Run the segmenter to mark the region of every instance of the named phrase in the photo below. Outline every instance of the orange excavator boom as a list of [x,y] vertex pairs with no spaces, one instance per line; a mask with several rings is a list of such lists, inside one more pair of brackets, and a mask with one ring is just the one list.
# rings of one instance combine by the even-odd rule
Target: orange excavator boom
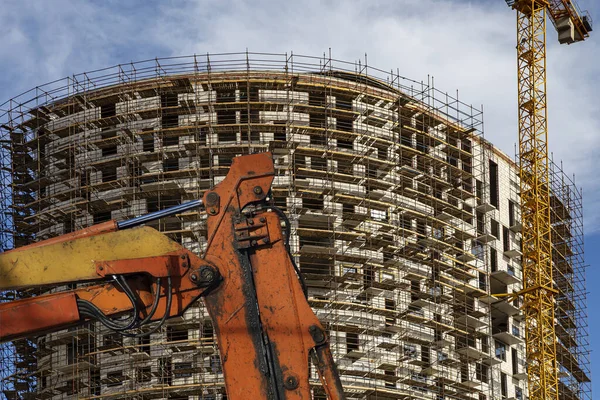
[[[204,194],[203,200],[121,222],[112,221],[0,254],[0,290],[89,282],[93,285],[0,304],[0,342],[61,329],[96,319],[109,329],[132,337],[151,334],[168,318],[180,315],[199,298],[203,299],[213,323],[220,352],[228,398],[233,400],[262,399],[310,399],[309,362],[314,360],[325,392],[329,399],[344,399],[341,382],[330,350],[326,331],[308,304],[300,273],[289,253],[289,222],[283,213],[269,202],[270,189],[274,176],[272,156],[268,153],[236,157],[225,180]],[[200,257],[150,227],[127,229],[154,219],[203,204],[207,215],[208,241],[204,256]]]

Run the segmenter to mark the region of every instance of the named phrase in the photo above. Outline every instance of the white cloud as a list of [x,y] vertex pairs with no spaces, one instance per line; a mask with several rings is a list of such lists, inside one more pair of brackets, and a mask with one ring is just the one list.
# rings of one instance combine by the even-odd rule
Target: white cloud
[[[485,107],[485,137],[513,157],[517,138],[516,115],[515,14],[501,1],[400,0],[361,1],[355,0],[291,1],[191,0],[125,7],[119,2],[74,2],[63,0],[42,3],[33,1],[23,2],[14,0],[6,2],[0,12],[0,33],[3,37],[0,56],[6,78],[0,78],[4,100],[19,91],[70,74],[132,60],[177,55],[248,51],[277,53],[290,52],[318,56],[332,48],[334,58],[352,61],[364,58],[368,52],[368,63],[384,70],[399,68],[400,74],[418,81],[434,76],[436,88],[454,94],[458,88],[461,101]],[[597,134],[600,123],[596,102],[598,83],[593,81],[599,72],[596,40],[572,46],[558,46],[553,28],[549,25],[549,56],[550,146],[556,160],[565,159],[565,170],[578,174],[578,181],[584,188],[588,230],[600,230],[600,212],[594,211],[600,203],[600,182],[595,177],[594,162],[600,140]]]

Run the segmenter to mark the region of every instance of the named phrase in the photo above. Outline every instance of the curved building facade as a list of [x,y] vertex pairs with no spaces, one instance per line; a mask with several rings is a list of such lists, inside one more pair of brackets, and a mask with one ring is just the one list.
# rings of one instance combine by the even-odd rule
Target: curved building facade
[[[291,250],[308,283],[310,304],[327,329],[348,399],[525,399],[527,388],[522,316],[518,304],[493,295],[521,290],[518,171],[512,160],[482,138],[482,113],[431,87],[357,63],[346,63],[326,58],[260,54],[225,54],[152,60],[79,75],[35,89],[5,104],[0,129],[3,139],[3,204],[12,208],[2,216],[4,249],[19,246],[112,219],[126,219],[197,198],[224,178],[234,156],[270,150],[274,156],[277,173],[273,187],[274,202],[287,212],[292,224]],[[121,338],[95,323],[2,347],[3,375],[0,385],[7,398],[74,399],[224,399],[223,379],[211,322],[200,303],[178,318],[172,319],[147,339]],[[563,179],[554,193],[557,286],[561,291],[557,309],[563,399],[589,399],[582,269],[580,192]],[[201,255],[206,243],[206,216],[197,209],[149,224]],[[312,367],[315,400],[324,398],[315,371]]]

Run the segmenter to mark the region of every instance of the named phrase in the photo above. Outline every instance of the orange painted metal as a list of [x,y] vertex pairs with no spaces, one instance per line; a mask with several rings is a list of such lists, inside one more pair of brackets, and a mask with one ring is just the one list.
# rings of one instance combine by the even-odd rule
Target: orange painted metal
[[[17,339],[26,336],[65,328],[83,322],[79,314],[76,302],[77,298],[91,301],[107,315],[115,315],[132,310],[131,302],[125,294],[110,284],[92,286],[70,291],[56,293],[18,300],[0,304],[0,342]],[[149,289],[147,279],[130,279],[129,284],[138,295],[139,302],[149,308],[152,303],[153,296]]]
[[[266,356],[262,350],[262,332],[257,309],[253,306],[251,296],[255,297],[251,274],[245,273],[239,255],[234,246],[234,215],[248,204],[264,200],[270,188],[274,174],[272,159],[263,153],[245,157],[243,166],[235,159],[226,178],[210,192],[204,194],[204,203],[207,209],[208,247],[204,258],[217,267],[224,279],[221,285],[203,298],[211,317],[218,340],[228,399],[237,400],[277,398],[270,392],[269,373],[268,367],[265,363]],[[248,171],[247,165],[251,165],[252,169]],[[218,202],[218,207],[211,207]]]
[[16,339],[25,335],[29,335],[39,333],[48,330],[55,330],[55,327],[68,326],[79,321],[79,314],[76,303],[76,295],[72,292],[58,293],[33,302],[29,299],[17,300],[12,302],[4,303],[0,303],[0,342]]
[[[223,284],[203,297],[217,334],[228,398],[233,400],[260,399],[311,399],[308,372],[310,353],[318,348],[327,350],[316,353],[317,358],[330,353],[324,329],[311,309],[304,295],[284,242],[280,217],[273,211],[259,210],[249,214],[241,213],[247,206],[265,200],[274,176],[273,162],[269,153],[245,156],[242,164],[235,160],[225,180],[204,196],[204,203],[207,207],[209,239],[205,259],[217,267],[224,278]],[[321,361],[323,380],[331,399],[343,399],[343,393],[335,365],[330,357]],[[310,330],[321,333],[321,339],[315,341]],[[219,203],[212,213],[209,205]]]
[[131,259],[104,261],[96,261],[96,271],[99,277],[103,277],[120,274],[128,274],[143,273],[158,277],[176,276],[187,272],[189,258],[195,259],[198,264],[202,261],[190,251],[183,249],[181,251],[160,256]]
[[[295,389],[286,388],[286,399],[310,399],[310,391],[308,371],[309,355],[314,348],[320,346],[328,349],[325,330],[308,304],[284,243],[279,216],[272,211],[259,215],[267,222],[270,238],[266,244],[259,245],[250,257],[258,300],[261,322],[274,352],[276,352],[279,366],[282,372],[281,378],[285,384],[290,379],[297,379],[299,386]],[[335,370],[333,363],[326,367],[328,359],[323,361],[325,373],[323,377],[327,387],[338,388],[330,391],[330,398],[342,398],[343,393],[338,390],[341,386],[333,374]],[[316,340],[314,334],[321,336]]]

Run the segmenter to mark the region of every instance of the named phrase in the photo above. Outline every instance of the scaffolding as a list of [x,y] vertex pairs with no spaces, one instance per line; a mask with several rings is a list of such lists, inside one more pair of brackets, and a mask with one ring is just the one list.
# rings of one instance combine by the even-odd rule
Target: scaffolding
[[575,185],[575,181],[565,173],[562,165],[551,160],[550,167],[552,243],[555,287],[558,291],[556,295],[556,314],[557,355],[559,367],[559,384],[561,399],[569,400],[580,399],[591,399],[591,386],[589,364],[589,342],[587,326],[587,311],[585,281],[585,265],[583,247],[583,216],[582,191]]
[[[367,59],[351,63],[332,59],[331,54],[315,57],[286,54],[243,53],[198,55],[142,61],[77,75],[36,88],[0,106],[0,135],[2,139],[2,246],[5,250],[112,219],[125,219],[198,198],[224,178],[234,156],[271,150],[275,159],[274,202],[291,217],[291,250],[309,286],[309,301],[331,337],[331,344],[347,397],[363,399],[523,399],[526,394],[525,357],[519,325],[519,305],[494,295],[522,289],[518,244],[518,211],[498,204],[499,199],[517,202],[515,164],[483,138],[483,112],[435,88],[433,79],[420,83],[368,65]],[[0,347],[0,390],[7,399],[224,398],[223,379],[211,322],[201,302],[146,339],[122,338],[93,323]],[[568,226],[573,253],[566,256],[578,267],[564,277],[574,288],[567,293],[574,307],[564,310],[581,324],[567,330],[579,341],[565,343],[572,378],[585,369],[586,357],[582,237],[580,221]],[[206,216],[200,209],[149,223],[199,255],[206,246]],[[316,400],[324,397],[314,367],[310,378]],[[583,386],[565,378],[565,385],[583,400]],[[27,290],[4,294],[4,299],[37,294]],[[581,216],[581,196],[577,208],[570,213]],[[508,387],[507,378],[520,384]]]

